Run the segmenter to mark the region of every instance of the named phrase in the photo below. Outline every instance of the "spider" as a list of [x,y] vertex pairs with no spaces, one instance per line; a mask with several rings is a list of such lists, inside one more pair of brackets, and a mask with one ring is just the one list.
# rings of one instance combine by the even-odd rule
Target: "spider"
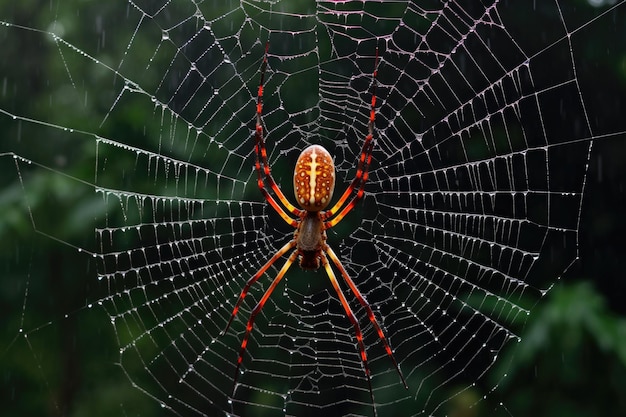
[[[298,258],[301,268],[305,270],[315,270],[323,266],[349,321],[354,328],[361,360],[367,380],[372,404],[374,400],[362,331],[341,289],[328,259],[330,259],[362,306],[375,329],[405,388],[408,387],[383,331],[366,299],[362,295],[333,250],[326,242],[326,230],[336,225],[351,211],[363,196],[373,150],[376,96],[375,92],[378,60],[377,48],[371,87],[372,94],[368,130],[358,162],[355,178],[331,209],[323,210],[330,204],[335,184],[335,170],[333,160],[329,152],[320,145],[311,145],[300,154],[296,163],[293,179],[295,197],[300,209],[290,203],[272,177],[262,128],[263,88],[269,44],[267,42],[261,67],[256,107],[255,149],[255,167],[258,187],[266,200],[284,221],[295,228],[294,238],[278,250],[248,281],[242,289],[223,334],[228,330],[251,286],[281,257],[291,251],[290,255],[249,316],[237,361],[233,385],[234,392],[239,371],[255,319],[287,271]],[[276,197],[270,194],[270,187]]]

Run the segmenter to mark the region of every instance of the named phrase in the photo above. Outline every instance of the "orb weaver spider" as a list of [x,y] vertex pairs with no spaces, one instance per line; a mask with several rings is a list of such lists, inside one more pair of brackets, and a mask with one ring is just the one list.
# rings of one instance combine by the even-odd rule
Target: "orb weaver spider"
[[[296,229],[292,240],[279,249],[245,284],[234,307],[227,325],[222,334],[227,332],[251,286],[280,258],[288,252],[292,251],[287,260],[250,314],[238,356],[233,384],[233,393],[255,319],[291,265],[299,258],[301,268],[305,270],[315,270],[323,266],[351,324],[354,328],[361,360],[367,380],[372,404],[374,400],[362,331],[340,287],[334,272],[328,260],[328,256],[365,310],[398,374],[405,388],[408,387],[383,331],[366,299],[362,295],[333,250],[326,242],[326,230],[336,225],[353,209],[363,196],[373,151],[376,96],[375,92],[378,61],[378,48],[376,52],[371,88],[372,93],[368,129],[358,162],[355,178],[331,209],[323,210],[330,204],[335,184],[335,170],[333,160],[329,152],[320,145],[311,145],[304,150],[297,159],[293,180],[295,196],[301,210],[289,202],[272,177],[262,127],[263,89],[269,43],[265,47],[265,51],[260,70],[260,80],[257,94],[255,140],[255,169],[257,173],[257,185],[266,200],[284,221]],[[276,196],[271,196],[268,186]]]

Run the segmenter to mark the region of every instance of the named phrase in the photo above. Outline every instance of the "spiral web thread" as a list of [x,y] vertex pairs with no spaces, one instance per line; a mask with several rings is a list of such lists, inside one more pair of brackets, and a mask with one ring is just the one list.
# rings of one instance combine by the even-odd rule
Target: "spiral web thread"
[[[69,90],[106,103],[96,123],[75,129],[56,120],[36,120],[1,109],[21,122],[56,129],[94,144],[94,183],[107,208],[106,219],[96,230],[98,278],[108,294],[97,301],[109,315],[120,347],[120,364],[137,387],[177,415],[249,415],[260,410],[300,416],[332,407],[333,413],[372,414],[368,387],[353,331],[323,271],[304,273],[295,265],[257,318],[235,390],[231,383],[246,318],[283,262],[279,261],[251,290],[228,333],[220,336],[243,285],[293,235],[257,190],[253,151],[254,105],[265,41],[270,43],[263,118],[272,173],[287,196],[291,199],[291,170],[300,150],[312,142],[325,146],[336,159],[338,195],[351,181],[367,126],[371,76],[376,48],[380,49],[374,158],[363,202],[329,234],[328,241],[376,313],[410,388],[405,391],[362,307],[344,284],[344,291],[363,327],[378,414],[400,407],[409,414],[441,414],[446,401],[470,387],[483,386],[487,392],[498,387],[484,381],[485,372],[495,363],[502,348],[520,340],[513,328],[577,258],[581,203],[592,140],[607,133],[594,124],[577,72],[579,43],[586,28],[601,24],[610,12],[624,11],[622,2],[586,20],[556,1],[540,7],[502,2],[344,1],[114,1],[107,7],[101,30],[112,35],[120,24],[131,28],[128,36],[91,44],[67,39],[51,28],[26,27],[4,21],[5,29],[47,38],[56,44],[59,65],[65,65]],[[120,133],[108,124],[129,109],[140,109],[142,124]],[[539,39],[510,17],[520,12],[551,28]],[[90,68],[107,81],[108,91],[90,91],[79,68]],[[572,114],[558,114],[562,99],[579,110]]]

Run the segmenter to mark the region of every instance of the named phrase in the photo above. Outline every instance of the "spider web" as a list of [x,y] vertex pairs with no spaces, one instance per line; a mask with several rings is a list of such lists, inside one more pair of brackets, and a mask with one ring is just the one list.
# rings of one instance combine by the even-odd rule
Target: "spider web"
[[[447,400],[478,385],[487,393],[498,387],[484,378],[503,348],[520,340],[515,326],[578,258],[582,198],[593,140],[620,132],[603,131],[601,116],[593,112],[591,89],[578,75],[587,30],[597,30],[606,20],[623,12],[623,1],[590,14],[563,2],[361,1],[116,1],[83,9],[81,20],[97,22],[91,39],[75,38],[53,7],[47,27],[4,20],[2,31],[53,45],[55,63],[66,76],[52,102],[61,109],[49,118],[22,113],[3,98],[0,111],[21,129],[51,135],[55,141],[78,141],[83,149],[62,166],[87,158],[92,169],[81,184],[93,184],[103,206],[93,252],[101,294],[94,300],[109,316],[119,348],[119,364],[134,385],[176,415],[252,415],[307,415],[332,409],[332,414],[386,414],[398,409],[408,415],[443,414]],[[263,199],[256,185],[252,137],[260,66],[266,41],[270,41],[263,120],[273,176],[290,199],[292,167],[300,151],[313,142],[325,146],[336,159],[338,195],[350,184],[367,130],[371,79],[377,47],[380,51],[374,157],[364,200],[330,233],[327,240],[377,315],[410,388],[404,389],[363,309],[345,284],[343,289],[363,328],[376,404],[372,404],[354,333],[323,271],[305,273],[294,265],[257,318],[234,392],[232,382],[246,320],[282,264],[281,260],[251,289],[228,333],[221,335],[243,285],[294,233]],[[32,159],[63,176],[59,163],[39,161],[25,153],[28,159],[12,154],[21,177]],[[521,13],[544,31],[519,26]],[[62,111],[77,112],[80,122],[69,122],[60,115]]]

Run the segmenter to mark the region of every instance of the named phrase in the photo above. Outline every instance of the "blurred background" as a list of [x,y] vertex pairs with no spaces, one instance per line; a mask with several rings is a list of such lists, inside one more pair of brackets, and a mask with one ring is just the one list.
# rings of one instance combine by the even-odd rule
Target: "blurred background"
[[[3,416],[139,416],[164,415],[158,403],[135,389],[124,374],[133,370],[120,367],[117,340],[106,313],[90,304],[106,295],[106,289],[97,286],[94,260],[76,248],[94,251],[94,225],[106,216],[107,209],[88,183],[93,181],[95,142],[92,137],[78,140],[61,128],[46,129],[45,138],[37,128],[48,125],[95,131],[94,124],[108,111],[107,101],[78,96],[75,89],[63,89],[69,77],[54,41],[36,32],[19,33],[0,24],[0,156],[0,349],[0,394]],[[585,45],[578,45],[578,79],[586,86],[587,100],[601,118],[604,133],[594,139],[580,218],[579,247],[580,258],[533,309],[527,321],[515,324],[524,341],[502,353],[499,362],[492,368],[491,385],[498,385],[494,392],[483,392],[480,387],[465,391],[444,405],[448,416],[490,416],[495,415],[569,417],[626,416],[626,300],[626,188],[626,122],[626,7],[620,6],[603,15],[616,1],[572,0],[557,3],[577,9],[582,25],[601,15],[601,24],[584,33]],[[98,38],[98,17],[110,2],[79,0],[60,1],[0,0],[0,20],[56,33],[78,47]],[[134,130],[143,135],[145,115],[138,111],[116,112],[100,133],[105,137],[118,137]],[[122,49],[135,25],[125,25],[121,15],[117,33],[106,33],[107,48]],[[80,79],[91,80],[108,100],[112,90],[98,73],[97,67],[85,66]],[[34,126],[14,121],[12,114],[30,114],[40,122]],[[63,102],[88,101],[81,112],[68,112]],[[541,42],[541,30],[527,22],[530,41]],[[553,2],[545,2],[550,14],[557,12]],[[9,151],[38,164],[13,158]],[[499,8],[515,7],[507,2],[501,2]],[[561,110],[567,112],[569,103],[564,101]],[[467,409],[486,394],[488,398]],[[148,42],[139,35],[135,43]]]

